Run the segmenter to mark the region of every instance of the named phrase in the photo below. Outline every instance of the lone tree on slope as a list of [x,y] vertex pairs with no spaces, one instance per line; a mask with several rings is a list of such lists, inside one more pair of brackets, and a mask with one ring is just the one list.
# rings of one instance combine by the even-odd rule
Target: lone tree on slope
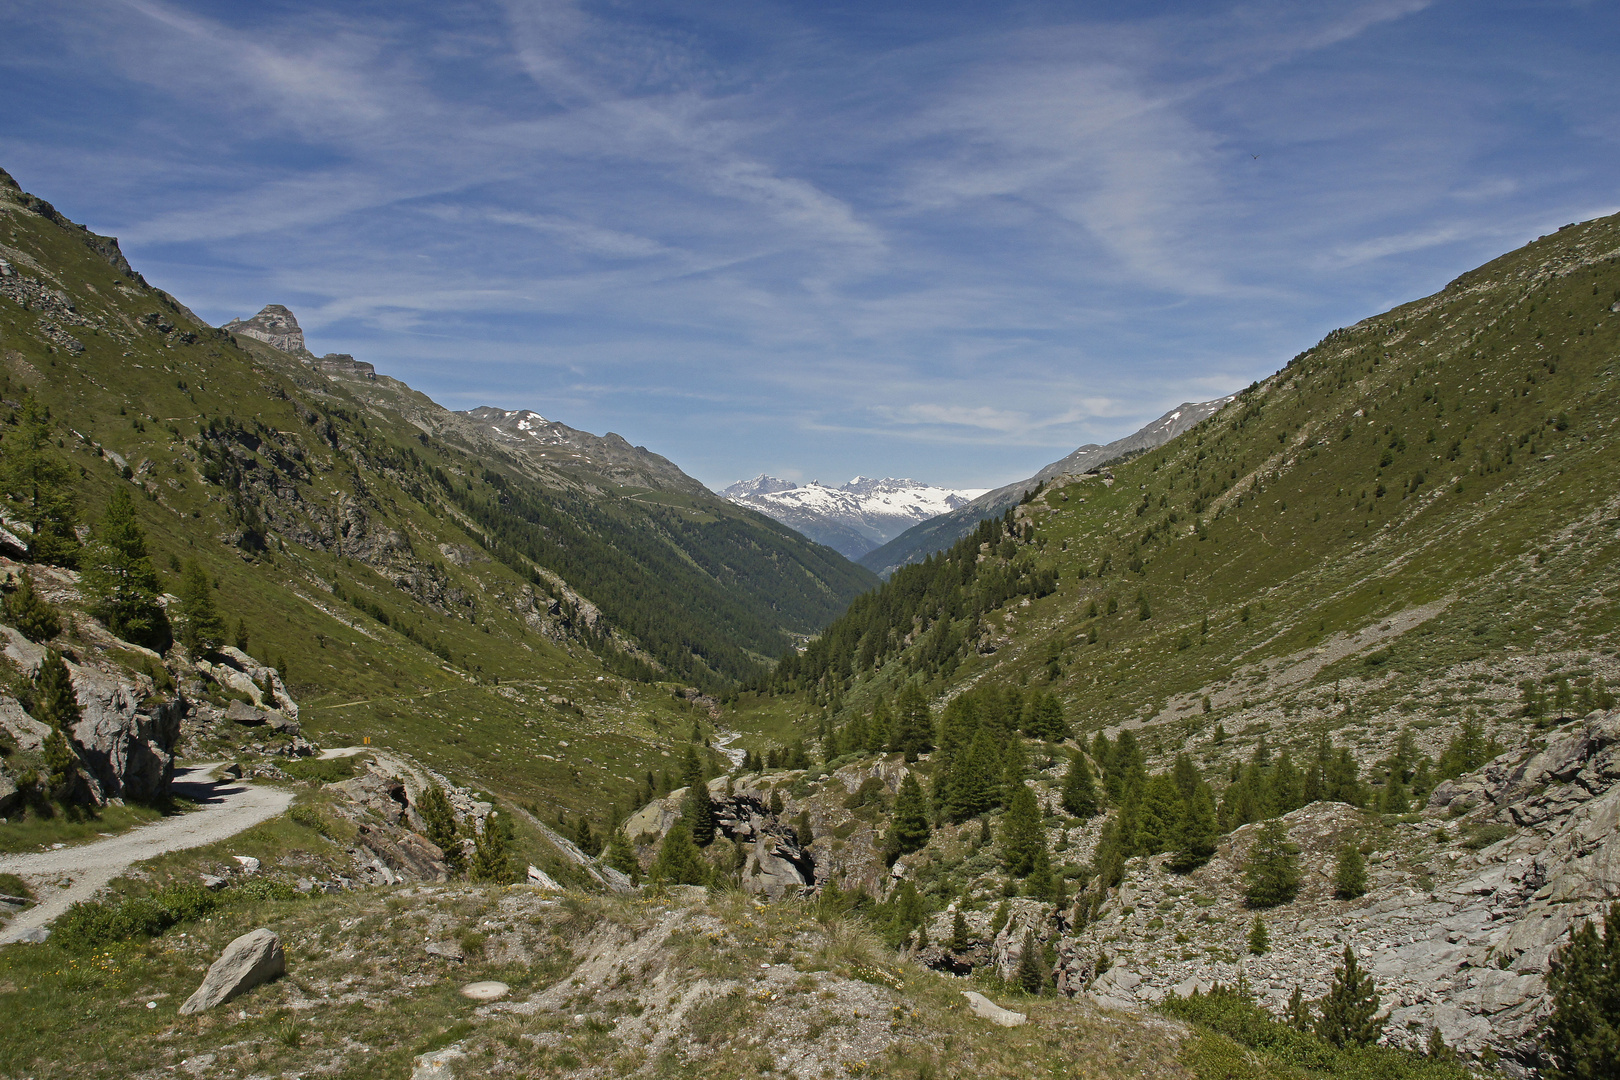
[[1316,1022],[1316,1034],[1337,1046],[1370,1045],[1378,1039],[1384,1027],[1384,1019],[1376,1016],[1380,1002],[1371,974],[1362,974],[1352,949],[1346,945],[1342,965],[1336,968],[1329,992],[1320,1002],[1320,1014]]

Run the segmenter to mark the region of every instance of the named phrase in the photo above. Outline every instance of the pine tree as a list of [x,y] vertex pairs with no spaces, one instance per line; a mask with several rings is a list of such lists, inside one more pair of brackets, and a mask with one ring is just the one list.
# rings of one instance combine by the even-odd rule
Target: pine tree
[[897,700],[895,717],[889,747],[891,751],[903,752],[908,762],[916,761],[919,755],[932,749],[933,727],[928,702],[917,685],[909,684]]
[[890,865],[897,857],[919,850],[926,845],[931,834],[927,800],[913,773],[908,771],[902,781],[895,801],[892,822],[886,840],[886,855]]
[[889,742],[893,718],[885,697],[880,694],[874,706],[872,716],[866,727],[866,740],[863,748],[872,753],[882,753]]
[[1048,849],[1043,842],[1036,850],[1031,869],[1025,884],[1025,891],[1028,896],[1049,903],[1055,902],[1058,891],[1058,884],[1053,875]]
[[1062,705],[1056,695],[1050,692],[1045,692],[1036,697],[1029,711],[1027,733],[1033,737],[1050,742],[1059,742],[1069,737],[1070,733],[1069,725],[1064,717]]
[[1376,1016],[1380,1001],[1371,975],[1361,973],[1353,951],[1346,945],[1343,963],[1335,969],[1333,980],[1328,993],[1320,1002],[1320,1014],[1315,1025],[1316,1034],[1337,1046],[1368,1045],[1375,1043],[1383,1030],[1384,1020]]
[[45,793],[59,801],[69,801],[78,786],[79,760],[68,737],[79,720],[79,700],[73,688],[73,680],[62,657],[55,649],[47,649],[34,678],[34,720],[50,725],[50,731],[40,749],[45,768]]
[[507,816],[492,809],[485,817],[482,830],[477,832],[474,839],[474,855],[468,872],[470,881],[483,883],[508,884],[517,879],[512,857],[513,835]]
[[95,542],[79,557],[83,568],[81,583],[92,613],[119,637],[162,653],[172,642],[172,630],[158,599],[163,586],[150,560],[144,530],[140,527],[127,486],[115,487],[104,517],[95,530]]
[[1358,848],[1350,844],[1346,844],[1340,847],[1337,858],[1335,874],[1335,892],[1339,899],[1353,899],[1365,895],[1368,885],[1368,880],[1365,860]]
[[794,823],[794,833],[800,848],[807,848],[813,843],[815,836],[808,812],[808,808],[803,808],[796,817]]
[[1605,915],[1601,939],[1592,919],[1572,933],[1570,942],[1553,958],[1547,981],[1553,1004],[1545,1045],[1555,1067],[1548,1072],[1549,1080],[1595,1080],[1620,1076],[1620,903],[1612,903]]
[[693,842],[700,847],[706,847],[713,842],[715,831],[715,819],[714,808],[704,776],[704,771],[694,745],[689,743],[686,749],[683,767],[683,782],[687,789],[686,805],[683,812],[690,826]]
[[30,712],[39,721],[64,731],[70,731],[80,718],[80,711],[70,674],[60,653],[53,649],[48,649],[34,678],[34,703]]
[[1272,820],[1262,825],[1250,852],[1245,871],[1245,900],[1252,907],[1265,908],[1291,902],[1298,893],[1300,873],[1297,849],[1288,841],[1286,829],[1280,820]]
[[214,601],[211,583],[200,563],[194,558],[186,561],[183,568],[180,597],[180,639],[193,657],[200,657],[219,649],[226,641],[226,627]]
[[1088,819],[1098,812],[1098,799],[1094,780],[1084,755],[1077,750],[1070,754],[1069,768],[1064,778],[1061,795],[1063,808],[1076,817]]
[[1033,867],[1037,851],[1045,847],[1045,841],[1038,805],[1033,789],[1020,783],[1010,799],[1002,827],[1001,843],[1003,860],[1010,873],[1019,878],[1027,876]]
[[1444,1038],[1438,1026],[1431,1026],[1425,1049],[1425,1053],[1430,1059],[1438,1061],[1456,1061],[1456,1054],[1445,1042]]
[[43,740],[42,756],[46,774],[46,792],[49,797],[64,802],[73,796],[78,780],[78,760],[68,736],[81,716],[70,675],[60,654],[54,650],[48,650],[35,677],[33,717],[51,728],[49,735]]
[[1257,915],[1253,921],[1248,938],[1248,948],[1250,953],[1254,955],[1263,955],[1269,951],[1269,935],[1266,926],[1261,916]]
[[443,788],[436,783],[426,789],[419,800],[416,809],[423,820],[426,837],[444,852],[444,860],[451,878],[458,877],[465,869],[464,851],[454,812]]
[[49,411],[30,395],[18,410],[18,428],[5,439],[3,480],[6,495],[20,505],[20,516],[34,529],[28,543],[28,561],[68,567],[77,567],[80,545],[76,535],[77,513],[73,496],[75,473],[56,454]]
[[1304,997],[1300,985],[1296,983],[1288,1002],[1285,1014],[1285,1023],[1296,1031],[1309,1032],[1315,1024],[1310,1003]]
[[951,951],[959,952],[967,950],[969,941],[967,924],[963,913],[959,908],[954,914],[952,926]]
[[25,570],[20,576],[19,586],[4,598],[3,607],[5,620],[19,630],[26,638],[37,643],[45,642],[61,632],[60,620],[54,608],[39,597],[34,588],[29,574]]
[[701,885],[706,884],[709,876],[708,869],[692,839],[691,824],[684,813],[665,834],[649,872],[649,878],[657,883]]
[[1176,851],[1169,864],[1170,869],[1177,873],[1188,873],[1207,863],[1214,854],[1219,833],[1212,794],[1206,784],[1200,783],[1185,805]]
[[1010,919],[1010,906],[1008,901],[1004,899],[997,907],[993,915],[990,931],[991,937],[996,937],[1007,925]]
[[1047,972],[1040,952],[1040,948],[1032,929],[1026,929],[1021,948],[1015,980],[1026,993],[1039,995],[1047,980]]
[[242,653],[247,654],[249,642],[249,634],[244,619],[239,616],[233,635],[233,647]]
[[610,837],[604,860],[607,865],[627,875],[636,875],[639,871],[639,865],[634,849],[629,840],[621,829],[615,829]]

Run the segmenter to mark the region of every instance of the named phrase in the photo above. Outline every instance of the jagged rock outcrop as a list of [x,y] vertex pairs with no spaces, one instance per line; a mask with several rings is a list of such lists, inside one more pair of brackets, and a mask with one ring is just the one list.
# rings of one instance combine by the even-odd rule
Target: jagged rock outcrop
[[[277,670],[259,662],[240,650],[227,646],[218,650],[218,663],[201,658],[194,662],[195,668],[229,690],[246,695],[261,709],[274,711],[276,717],[296,722],[298,718],[298,706],[287,690]],[[270,722],[273,718],[267,713],[260,722]],[[242,713],[232,719],[242,719]]]
[[293,313],[281,304],[269,304],[262,308],[257,314],[246,320],[234,319],[220,327],[225,332],[256,339],[284,352],[295,354],[307,353],[304,335]]
[[[149,698],[149,689],[91,665],[66,660],[80,711],[80,719],[66,732],[79,761],[83,785],[77,797],[99,805],[111,800],[157,801],[167,797],[174,770],[174,749],[179,737],[180,721],[190,706],[183,696],[166,702]],[[15,699],[0,697],[0,725],[19,749],[37,752],[50,728],[28,716]],[[26,639],[12,627],[0,626],[5,656],[26,676],[31,677],[45,657],[46,648]]]

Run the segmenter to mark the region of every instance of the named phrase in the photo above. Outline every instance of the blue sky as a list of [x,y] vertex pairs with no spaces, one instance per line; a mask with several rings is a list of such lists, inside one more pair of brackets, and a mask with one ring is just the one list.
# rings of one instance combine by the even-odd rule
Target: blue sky
[[351,352],[452,407],[526,407],[591,432],[616,431],[716,486],[763,471],[801,480],[892,474],[948,485],[989,486],[1023,477],[1082,443],[1121,436],[1181,401],[1213,398],[1269,373],[1330,330],[1441,287],[1456,274],[1567,222],[1620,210],[1620,21],[1612,4],[1543,2],[1189,3],[618,2],[71,0],[0,0],[0,165],[73,218],[118,237],[143,273],[215,324],[277,301],[295,309],[316,351]]

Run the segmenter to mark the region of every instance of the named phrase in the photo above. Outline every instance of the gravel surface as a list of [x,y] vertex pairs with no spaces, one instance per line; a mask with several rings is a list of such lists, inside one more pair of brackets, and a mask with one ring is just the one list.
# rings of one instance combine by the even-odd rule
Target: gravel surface
[[174,794],[196,801],[200,808],[139,827],[124,834],[93,843],[28,854],[0,855],[0,872],[13,873],[26,879],[41,903],[15,916],[0,932],[0,944],[20,941],[28,932],[47,926],[76,902],[91,899],[97,892],[135,863],[167,853],[217,842],[283,813],[293,800],[292,792],[247,784],[234,780],[213,781],[207,775],[221,763],[215,762],[178,769],[173,784]]

